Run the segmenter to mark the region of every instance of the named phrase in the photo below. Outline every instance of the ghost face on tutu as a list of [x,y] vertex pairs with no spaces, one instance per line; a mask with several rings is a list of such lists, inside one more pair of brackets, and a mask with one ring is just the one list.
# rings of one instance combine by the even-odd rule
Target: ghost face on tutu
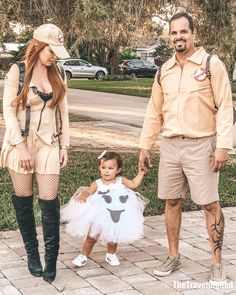
[[105,191],[98,191],[98,194],[102,196],[104,203],[105,208],[106,206],[105,214],[108,215],[107,217],[108,221],[111,217],[111,222],[118,223],[124,214],[125,215],[126,215],[127,207],[127,203],[129,206],[129,201],[130,196],[127,193],[127,189],[123,189],[121,188],[118,190],[109,189]]
[[[105,215],[106,214],[110,215],[111,219],[111,221],[115,223],[119,222],[121,216],[125,211],[127,206],[126,205],[127,200],[128,202],[129,197],[127,194],[127,190],[121,189],[119,189],[119,191],[112,189],[112,186],[109,190],[105,185],[103,190],[102,188],[98,193],[101,197],[103,200],[104,204],[106,207]],[[122,169],[118,167],[117,162],[115,159],[107,160],[102,159],[99,168],[100,174],[103,180],[103,182],[109,182],[115,179],[118,174],[121,173]]]

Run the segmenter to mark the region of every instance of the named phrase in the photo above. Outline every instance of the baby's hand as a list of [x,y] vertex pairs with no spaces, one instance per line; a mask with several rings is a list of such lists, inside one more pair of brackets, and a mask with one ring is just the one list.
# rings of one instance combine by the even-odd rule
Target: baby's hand
[[75,201],[79,202],[80,200],[80,196],[82,195],[76,195],[74,198]]
[[79,197],[79,202],[81,203],[85,203],[86,201],[87,195],[83,195],[83,192]]

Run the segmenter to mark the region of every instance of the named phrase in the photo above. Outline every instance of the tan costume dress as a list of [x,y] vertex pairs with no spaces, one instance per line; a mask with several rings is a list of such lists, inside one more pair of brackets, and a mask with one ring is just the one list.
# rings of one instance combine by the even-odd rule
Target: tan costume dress
[[[19,87],[19,72],[18,65],[13,64],[5,79],[3,99],[3,112],[6,128],[0,159],[1,167],[7,167],[19,173],[25,174],[29,173],[50,174],[59,174],[60,170],[59,155],[59,146],[69,146],[69,125],[67,100],[66,95],[59,104],[61,116],[62,134],[57,138],[56,108],[52,109],[49,107],[51,100],[44,102],[37,93],[35,94],[32,89],[32,83],[30,84],[28,96],[28,101],[31,106],[31,113],[29,130],[29,134],[26,138],[21,135],[21,130],[25,129],[25,120],[26,112],[19,103],[18,107],[11,107],[12,101],[16,98]],[[23,141],[25,140],[33,160],[33,169],[25,171],[20,165],[17,151],[15,145]]]

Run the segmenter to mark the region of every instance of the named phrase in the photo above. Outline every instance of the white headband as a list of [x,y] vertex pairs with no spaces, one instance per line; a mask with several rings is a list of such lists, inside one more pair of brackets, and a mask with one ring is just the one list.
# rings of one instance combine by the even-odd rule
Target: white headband
[[105,155],[107,152],[107,150],[104,150],[98,157],[98,159],[100,159],[105,156]]

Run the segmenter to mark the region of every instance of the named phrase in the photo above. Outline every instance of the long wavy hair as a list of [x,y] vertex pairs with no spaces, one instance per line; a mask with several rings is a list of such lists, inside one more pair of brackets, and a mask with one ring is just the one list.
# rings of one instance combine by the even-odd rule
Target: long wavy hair
[[[33,70],[39,58],[39,54],[48,44],[39,41],[33,38],[27,48],[26,53],[24,57],[25,67],[26,68],[25,73],[25,77],[22,89],[18,96],[13,100],[12,105],[15,106],[22,102],[23,110],[27,103],[27,97],[29,89],[29,85],[32,78]],[[49,81],[52,87],[53,95],[51,102],[49,107],[53,109],[63,98],[66,92],[66,86],[64,82],[61,77],[58,66],[54,62],[51,66],[47,67],[47,72]]]

